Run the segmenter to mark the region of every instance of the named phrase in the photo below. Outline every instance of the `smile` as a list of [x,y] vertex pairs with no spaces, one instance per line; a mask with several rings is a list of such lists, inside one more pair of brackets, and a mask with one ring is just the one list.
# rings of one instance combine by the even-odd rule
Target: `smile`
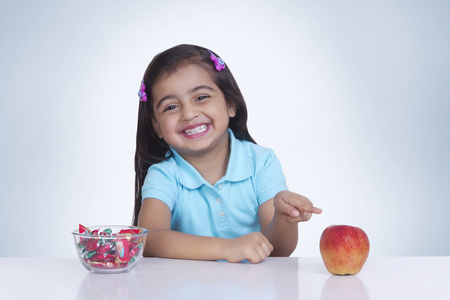
[[197,127],[185,130],[184,133],[189,136],[192,135],[201,133],[206,131],[207,129],[207,125],[205,124],[201,124],[203,125],[197,126]]

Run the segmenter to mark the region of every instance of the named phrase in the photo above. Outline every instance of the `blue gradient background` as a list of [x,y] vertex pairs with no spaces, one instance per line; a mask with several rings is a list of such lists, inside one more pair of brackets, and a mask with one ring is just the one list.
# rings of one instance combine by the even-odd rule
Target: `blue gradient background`
[[1,1],[0,6],[0,185],[0,230],[2,241],[0,256],[76,257],[70,232],[79,224],[130,224],[132,217],[134,190],[134,173],[133,166],[139,83],[146,67],[154,55],[167,48],[182,43],[200,44],[221,54],[235,76],[248,103],[250,132],[260,144],[274,149],[282,162],[290,189],[307,196],[325,212],[300,225],[300,242],[293,256],[319,256],[319,238],[325,227],[334,224],[347,224],[362,227],[370,237],[372,256],[421,255],[450,255],[450,117],[450,1],[330,1],[105,1]]

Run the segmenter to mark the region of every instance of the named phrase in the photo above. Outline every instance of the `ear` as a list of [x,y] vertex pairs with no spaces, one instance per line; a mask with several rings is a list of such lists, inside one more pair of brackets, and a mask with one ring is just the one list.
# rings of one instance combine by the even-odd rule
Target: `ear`
[[232,103],[227,104],[227,106],[229,118],[232,118],[236,116],[236,106],[234,102]]
[[154,131],[155,131],[159,138],[162,138],[162,133],[160,128],[159,125],[155,119],[156,118],[152,118],[152,123]]

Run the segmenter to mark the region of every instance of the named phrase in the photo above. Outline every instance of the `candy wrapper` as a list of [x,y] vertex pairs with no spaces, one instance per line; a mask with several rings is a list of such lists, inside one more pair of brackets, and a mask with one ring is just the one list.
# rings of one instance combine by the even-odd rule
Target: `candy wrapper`
[[114,270],[127,268],[136,262],[142,255],[146,235],[148,231],[142,228],[125,228],[117,226],[108,226],[92,228],[79,224],[78,232],[74,231],[75,240],[78,250],[79,256],[86,268],[90,270],[102,269],[105,270]]

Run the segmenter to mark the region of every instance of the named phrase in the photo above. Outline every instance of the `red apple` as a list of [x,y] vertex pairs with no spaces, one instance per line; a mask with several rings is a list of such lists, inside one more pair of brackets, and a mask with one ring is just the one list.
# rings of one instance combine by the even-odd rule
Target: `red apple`
[[324,230],[320,239],[320,250],[322,258],[327,269],[331,273],[337,275],[353,275],[358,273],[362,268],[368,256],[370,247],[369,240],[365,232],[361,228],[345,225],[334,225],[328,227]]

